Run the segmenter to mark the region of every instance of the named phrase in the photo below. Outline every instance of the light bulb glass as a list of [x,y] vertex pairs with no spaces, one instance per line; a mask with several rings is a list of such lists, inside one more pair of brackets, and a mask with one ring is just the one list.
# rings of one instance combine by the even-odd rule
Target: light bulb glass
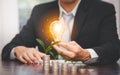
[[50,27],[50,31],[54,39],[54,41],[61,41],[63,34],[65,29],[64,24],[62,21],[55,21],[51,23]]

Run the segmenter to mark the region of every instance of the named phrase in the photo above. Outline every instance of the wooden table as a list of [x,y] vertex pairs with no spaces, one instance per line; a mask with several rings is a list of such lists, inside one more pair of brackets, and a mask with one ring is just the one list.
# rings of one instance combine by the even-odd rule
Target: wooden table
[[93,66],[79,67],[78,69],[78,73],[74,73],[74,74],[70,72],[64,72],[58,73],[60,72],[52,73],[50,70],[50,73],[44,71],[41,64],[23,64],[18,62],[12,61],[7,62],[9,61],[0,61],[0,75],[120,75],[120,65],[116,63],[117,64],[113,64],[98,66]]

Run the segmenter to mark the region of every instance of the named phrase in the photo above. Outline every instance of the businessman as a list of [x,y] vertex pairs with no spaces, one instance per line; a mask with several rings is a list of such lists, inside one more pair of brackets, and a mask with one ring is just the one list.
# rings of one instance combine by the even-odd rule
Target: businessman
[[[27,23],[23,28],[20,33],[15,36],[12,41],[5,46],[2,52],[2,59],[5,60],[9,60],[16,59],[24,63],[36,63],[42,61],[42,57],[46,54],[43,53],[45,52],[39,44],[37,43],[36,38],[39,38],[47,43],[48,45],[54,40],[49,30],[49,25],[50,25],[52,21],[59,20],[64,20],[65,24],[68,25],[65,30],[66,30],[62,38],[62,42],[58,44],[53,46],[54,50],[51,51],[55,54],[59,54],[58,53],[65,58],[68,59],[80,61],[91,64],[94,63],[105,64],[110,63],[114,63],[118,60],[119,56],[118,51],[119,53],[119,41],[117,33],[116,25],[115,12],[114,6],[111,4],[106,3],[99,0],[56,0],[58,1],[50,2],[52,3],[43,4],[35,6],[33,10],[30,18]],[[38,50],[34,47],[38,46],[39,50]]]

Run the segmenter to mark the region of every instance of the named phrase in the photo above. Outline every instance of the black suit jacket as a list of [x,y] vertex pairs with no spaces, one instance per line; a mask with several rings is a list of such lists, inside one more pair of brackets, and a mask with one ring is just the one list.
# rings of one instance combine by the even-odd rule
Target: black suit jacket
[[[75,18],[72,34],[71,39],[75,41],[82,47],[86,49],[87,48],[91,48],[95,50],[95,51],[99,56],[99,57],[96,63],[112,63],[117,61],[119,57],[118,53],[119,47],[119,41],[117,33],[116,24],[115,14],[115,10],[112,4],[109,4],[101,1],[95,0],[82,0],[78,8]],[[18,46],[34,47],[38,45],[41,52],[44,52],[42,48],[39,45],[36,40],[36,38],[39,38],[44,41],[48,44],[53,40],[51,33],[49,31],[49,26],[52,21],[57,20],[58,20],[59,14],[59,8],[56,0],[55,2],[53,2],[45,4],[35,6],[32,13],[30,18],[27,23],[23,28],[21,32],[15,36],[11,42],[5,46],[2,52],[2,59],[5,60],[9,60],[10,58],[10,53],[13,48],[17,46]],[[52,51],[55,53],[56,53],[54,50]]]

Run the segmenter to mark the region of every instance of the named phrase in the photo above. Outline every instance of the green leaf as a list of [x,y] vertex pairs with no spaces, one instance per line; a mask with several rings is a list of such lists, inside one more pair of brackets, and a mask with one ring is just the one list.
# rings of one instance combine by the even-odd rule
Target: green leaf
[[41,45],[44,50],[45,50],[45,43],[41,40],[37,38],[38,39],[36,39],[39,44]]
[[51,57],[55,57],[55,56],[52,51],[48,52],[53,56]]
[[59,43],[61,41],[53,41],[55,42],[52,42],[51,46],[52,44],[52,46]]
[[58,59],[58,55],[55,56],[52,52],[53,51],[48,52],[51,54],[54,59]]
[[58,59],[59,54],[58,56],[57,54],[54,58],[54,59]]
[[58,57],[58,55],[56,56],[53,54],[51,50],[52,50],[52,46],[60,42],[61,41],[56,41],[52,43],[46,48],[45,43],[41,40],[37,38],[36,40],[39,44],[40,45],[41,45],[43,49],[44,49],[46,54],[50,53],[54,59],[57,59]]
[[48,54],[52,49],[52,47],[47,47],[46,50],[46,52],[44,53]]
[[69,60],[65,59],[64,58],[65,62],[66,62]]
[[56,41],[52,43],[46,48],[46,53],[50,53],[48,52],[52,50],[52,46],[59,43],[61,41]]

